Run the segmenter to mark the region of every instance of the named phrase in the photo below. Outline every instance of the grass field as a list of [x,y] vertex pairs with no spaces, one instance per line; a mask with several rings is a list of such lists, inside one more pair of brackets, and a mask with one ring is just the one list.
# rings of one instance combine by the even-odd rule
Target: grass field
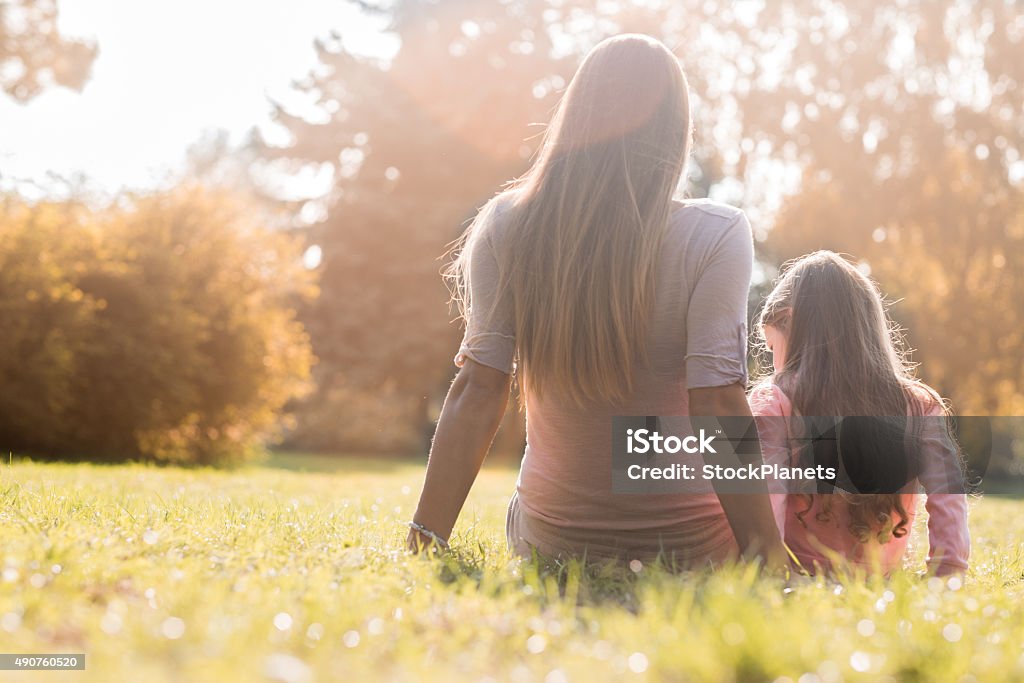
[[[422,479],[422,464],[384,460],[289,457],[265,466],[227,472],[128,466],[50,465],[21,462],[0,465],[0,653],[86,652],[86,672],[0,672],[1,681],[533,681],[822,681],[973,681],[1024,680],[1024,502],[994,496],[972,503],[973,567],[963,586],[905,573],[889,579],[818,580],[790,587],[743,567],[710,575],[670,575],[651,567],[593,574],[572,566],[559,572],[512,561],[504,550],[503,514],[516,472],[502,468],[484,470],[453,539],[456,553],[442,561],[412,558],[399,551]],[[917,528],[913,561],[919,566],[924,544]]]

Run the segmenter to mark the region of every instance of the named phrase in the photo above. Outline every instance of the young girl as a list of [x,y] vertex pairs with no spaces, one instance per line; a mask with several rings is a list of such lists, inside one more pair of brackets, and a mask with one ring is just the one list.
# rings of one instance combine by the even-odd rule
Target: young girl
[[[915,427],[913,444],[920,457],[920,473],[897,493],[858,494],[832,493],[773,495],[776,520],[786,543],[803,566],[810,571],[831,569],[836,560],[887,574],[901,565],[914,517],[919,483],[928,494],[929,568],[939,575],[966,571],[969,552],[966,501],[963,493],[949,493],[950,463],[958,463],[959,454],[945,427],[946,408],[936,392],[913,377],[910,366],[899,350],[878,289],[862,272],[833,252],[819,251],[791,263],[766,301],[760,317],[760,330],[773,358],[774,373],[755,387],[750,396],[752,412],[760,418],[786,418],[794,416],[909,416],[904,422]],[[765,460],[796,466],[799,451],[790,428],[800,420],[758,419]]]

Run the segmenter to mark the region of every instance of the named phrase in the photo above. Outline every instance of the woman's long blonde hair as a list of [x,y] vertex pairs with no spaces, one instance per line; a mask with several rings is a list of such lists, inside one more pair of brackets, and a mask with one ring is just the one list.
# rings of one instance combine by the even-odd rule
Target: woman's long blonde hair
[[[888,318],[881,292],[874,282],[843,257],[830,251],[818,251],[787,263],[778,282],[766,300],[760,315],[760,330],[772,325],[786,336],[786,364],[770,378],[790,397],[795,413],[806,416],[920,416],[939,408],[949,410],[936,392],[914,377],[914,369],[904,353],[898,328]],[[898,492],[873,494],[841,494],[849,506],[850,518],[849,531],[862,542],[904,537],[908,532],[909,515]],[[832,514],[832,496],[826,494],[816,519],[829,522]],[[796,517],[806,526],[804,517],[813,506],[813,495],[802,494],[806,506]],[[884,445],[876,449],[881,458],[887,449]]]
[[465,318],[469,305],[469,257],[484,222],[491,218],[498,204],[510,207],[503,225],[497,297],[511,295],[520,379],[524,393],[537,397],[552,392],[581,406],[596,401],[614,403],[632,393],[634,370],[646,357],[646,341],[654,294],[656,264],[673,197],[682,176],[690,146],[690,114],[687,82],[677,58],[660,42],[645,35],[623,34],[604,40],[589,52],[560,100],[532,167],[484,206],[456,246],[460,253],[445,273],[452,282],[453,297]]

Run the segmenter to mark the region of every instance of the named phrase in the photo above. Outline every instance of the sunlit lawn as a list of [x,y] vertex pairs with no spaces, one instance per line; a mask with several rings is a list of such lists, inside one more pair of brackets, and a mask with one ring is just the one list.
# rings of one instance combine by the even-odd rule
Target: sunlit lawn
[[421,680],[602,681],[606,680],[811,681],[1021,680],[1024,676],[1024,502],[992,497],[973,504],[974,569],[961,589],[905,573],[890,580],[816,581],[788,589],[777,579],[759,579],[747,568],[706,575],[673,576],[650,568],[582,577],[576,567],[559,574],[511,561],[504,548],[502,517],[516,474],[509,468],[485,469],[453,541],[455,556],[442,562],[407,557],[398,550],[422,480],[422,464],[382,459],[330,459],[308,456],[275,460],[291,469],[265,467],[228,471],[4,463],[0,473],[0,653],[86,652],[86,672],[0,674],[2,681],[322,681]]

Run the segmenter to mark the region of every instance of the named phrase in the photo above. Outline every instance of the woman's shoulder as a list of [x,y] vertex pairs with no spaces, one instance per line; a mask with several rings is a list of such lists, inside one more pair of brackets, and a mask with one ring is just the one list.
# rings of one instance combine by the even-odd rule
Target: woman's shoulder
[[677,221],[694,223],[699,222],[725,227],[741,224],[748,225],[747,219],[743,210],[737,207],[705,198],[698,199],[672,199],[672,218]]
[[706,199],[688,199],[686,200],[673,200],[669,223],[670,233],[680,244],[713,246],[725,242],[739,240],[744,242],[752,241],[752,233],[750,224],[743,209]]
[[475,220],[474,230],[478,239],[484,239],[493,247],[502,245],[507,240],[507,228],[510,218],[516,209],[517,193],[513,190],[506,190],[494,196],[483,205],[479,210]]

